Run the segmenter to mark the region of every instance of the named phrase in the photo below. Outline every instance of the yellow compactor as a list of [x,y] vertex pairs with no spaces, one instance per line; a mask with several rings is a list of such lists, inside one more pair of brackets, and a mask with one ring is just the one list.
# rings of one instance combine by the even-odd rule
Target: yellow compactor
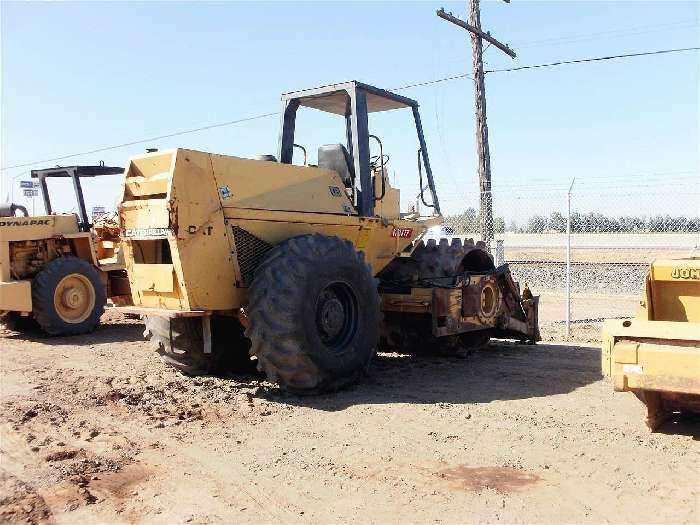
[[[31,176],[38,181],[47,215],[30,215],[25,207],[11,203],[0,204],[0,324],[19,330],[30,327],[35,323],[48,335],[71,335],[89,332],[97,326],[108,298],[115,304],[128,304],[130,300],[129,285],[120,251],[118,223],[102,220],[93,225],[86,210],[81,183],[82,178],[123,174],[123,168],[99,165],[61,167],[33,170]],[[71,178],[74,187],[79,213],[53,213],[47,179],[56,178]]]
[[611,378],[615,391],[631,391],[647,406],[646,424],[653,430],[661,424],[669,413],[676,411],[687,411],[700,412],[700,257],[675,260],[657,260],[651,265],[646,281],[646,293],[635,318],[607,320],[603,327],[602,366],[603,373]]
[[[235,356],[251,357],[270,380],[293,392],[308,393],[335,390],[353,382],[366,370],[379,345],[401,351],[435,345],[454,350],[476,347],[494,337],[538,341],[536,297],[522,296],[506,265],[496,268],[484,244],[465,239],[422,241],[429,227],[443,222],[416,101],[356,81],[284,94],[279,154],[250,159],[183,149],[155,152],[132,158],[125,172],[124,192],[119,206],[125,257],[135,311],[146,317],[146,333],[165,362],[188,374],[209,373]],[[400,212],[399,190],[390,183],[387,169],[389,158],[380,139],[369,132],[369,113],[403,109],[411,110],[416,129],[419,197],[430,215]],[[339,116],[344,143],[319,146],[316,166],[308,164],[306,148],[295,142],[296,113],[301,106]],[[303,151],[302,165],[292,164],[294,150]]]

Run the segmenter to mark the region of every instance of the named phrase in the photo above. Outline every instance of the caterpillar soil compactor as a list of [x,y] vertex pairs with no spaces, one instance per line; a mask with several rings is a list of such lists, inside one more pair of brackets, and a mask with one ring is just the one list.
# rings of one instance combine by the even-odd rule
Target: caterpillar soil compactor
[[[537,298],[523,298],[507,267],[496,268],[483,243],[459,239],[422,242],[428,227],[443,222],[416,101],[356,81],[284,94],[278,155],[254,160],[184,149],[156,152],[132,158],[125,173],[124,191],[119,208],[124,249],[134,305],[127,310],[146,316],[146,335],[166,362],[188,374],[208,373],[236,356],[256,360],[258,369],[286,390],[303,394],[337,390],[355,381],[367,368],[378,347],[401,350],[434,345],[454,350],[483,344],[490,336],[537,341]],[[401,109],[411,110],[418,137],[418,173],[422,202],[435,211],[429,218],[399,211],[399,190],[391,186],[386,170],[388,158],[378,137],[369,134],[369,113]],[[300,107],[312,108],[344,118],[346,143],[320,146],[317,165],[293,165],[296,114]],[[370,142],[377,148],[372,156]]]
[[646,422],[651,430],[656,429],[673,411],[687,411],[700,413],[700,257],[683,259],[655,261],[651,266],[646,281],[645,295],[635,319],[614,319],[605,321],[603,330],[602,359],[602,369],[604,374],[611,377],[615,391],[631,391],[647,406]]
[[[0,323],[15,330],[23,330],[36,324],[49,335],[70,335],[88,332],[96,327],[103,312],[108,297],[116,304],[130,304],[130,293],[124,264],[119,251],[119,226],[103,219],[93,226],[86,211],[81,182],[82,178],[123,174],[123,168],[99,165],[60,167],[32,171],[31,176],[38,180],[47,215],[30,217],[25,207],[10,203],[0,204]],[[72,178],[79,213],[53,213],[47,180],[54,177]]]

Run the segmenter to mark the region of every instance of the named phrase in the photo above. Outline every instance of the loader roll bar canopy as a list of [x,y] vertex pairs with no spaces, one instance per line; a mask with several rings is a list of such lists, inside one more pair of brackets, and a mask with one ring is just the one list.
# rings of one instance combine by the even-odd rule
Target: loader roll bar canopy
[[355,175],[355,205],[361,216],[374,216],[375,198],[370,163],[368,120],[369,113],[405,108],[411,108],[415,123],[423,165],[435,212],[441,214],[418,109],[419,105],[415,100],[369,85],[355,81],[341,83],[282,94],[283,107],[279,143],[278,159],[282,163],[291,164],[293,155],[295,126],[297,109],[301,106],[343,116],[346,122],[346,133],[347,149],[351,157]]
[[88,217],[81,184],[80,179],[86,177],[94,177],[108,175],[124,174],[124,168],[107,166],[102,164],[95,166],[79,166],[59,167],[36,170],[31,170],[31,177],[39,179],[40,186],[46,212],[49,216],[53,213],[46,178],[71,178],[76,197],[78,203],[80,220],[79,225],[79,230],[85,232],[90,231],[92,224]]

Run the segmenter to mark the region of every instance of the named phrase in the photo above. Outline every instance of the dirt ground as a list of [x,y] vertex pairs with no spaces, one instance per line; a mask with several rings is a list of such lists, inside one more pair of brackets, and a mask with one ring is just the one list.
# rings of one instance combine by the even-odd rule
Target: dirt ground
[[571,522],[699,523],[700,421],[679,416],[652,435],[643,424],[643,406],[630,394],[614,394],[609,383],[600,377],[598,345],[543,344],[529,347],[499,342],[466,359],[379,354],[364,382],[339,394],[302,398],[284,393],[255,374],[189,379],[164,366],[143,340],[141,324],[114,317],[92,335],[68,338],[21,337],[11,331],[0,334],[2,392],[0,482],[0,523],[48,523],[384,522]]

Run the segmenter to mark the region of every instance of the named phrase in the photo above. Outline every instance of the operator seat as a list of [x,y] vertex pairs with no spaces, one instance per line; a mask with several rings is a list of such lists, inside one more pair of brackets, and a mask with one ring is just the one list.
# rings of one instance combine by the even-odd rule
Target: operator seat
[[352,160],[348,151],[342,144],[330,144],[320,146],[318,150],[318,167],[332,170],[338,173],[346,188],[352,188],[355,175]]

